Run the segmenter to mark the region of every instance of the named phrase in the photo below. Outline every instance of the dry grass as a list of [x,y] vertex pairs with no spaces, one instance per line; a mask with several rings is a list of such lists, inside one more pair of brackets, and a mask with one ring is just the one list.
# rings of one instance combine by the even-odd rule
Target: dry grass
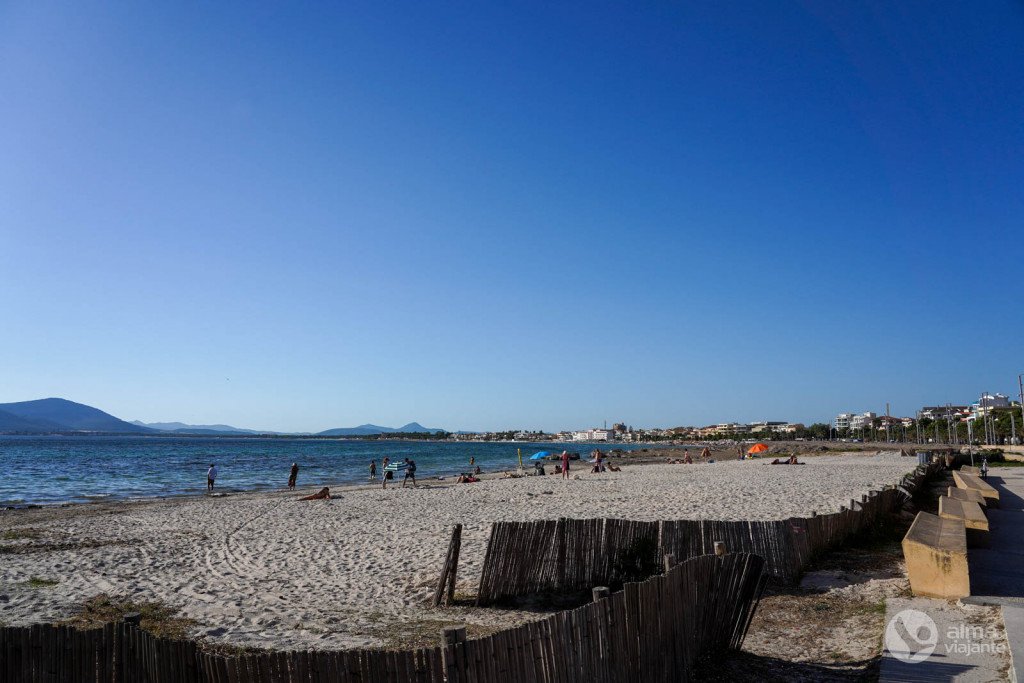
[[62,623],[84,629],[103,627],[106,623],[122,621],[127,614],[137,613],[141,615],[141,628],[154,635],[174,639],[185,639],[189,630],[194,624],[192,620],[178,616],[177,610],[158,602],[136,602],[131,600],[114,598],[101,594],[86,601],[78,612]]
[[33,576],[25,583],[28,587],[37,589],[44,588],[48,588],[59,584],[59,580],[53,579],[48,579],[43,577]]
[[0,540],[7,541],[25,540],[38,538],[42,533],[42,531],[38,529],[28,527],[11,529],[0,532]]

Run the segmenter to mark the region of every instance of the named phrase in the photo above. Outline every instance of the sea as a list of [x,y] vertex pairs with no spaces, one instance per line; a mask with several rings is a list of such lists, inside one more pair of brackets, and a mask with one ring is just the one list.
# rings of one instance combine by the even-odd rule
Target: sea
[[[453,477],[470,470],[471,456],[485,473],[518,468],[519,452],[528,468],[528,457],[540,451],[570,451],[585,455],[597,446],[578,443],[386,441],[317,439],[135,436],[1,436],[0,441],[0,508],[125,499],[140,499],[194,495],[206,492],[206,472],[211,463],[218,465],[217,491],[230,492],[284,489],[292,462],[299,463],[299,488],[367,483],[369,462],[375,459],[379,473],[385,455],[393,461],[408,457],[417,462],[417,480]],[[614,444],[614,448],[630,450],[652,446]]]

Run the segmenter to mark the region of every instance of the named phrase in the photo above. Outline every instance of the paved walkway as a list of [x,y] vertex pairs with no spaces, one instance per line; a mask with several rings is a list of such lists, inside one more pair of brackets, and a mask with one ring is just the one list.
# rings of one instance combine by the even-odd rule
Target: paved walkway
[[1002,620],[998,611],[991,608],[951,603],[944,600],[915,597],[888,600],[886,608],[886,623],[879,679],[881,683],[953,682],[962,683],[988,683],[1007,680],[1007,644],[1002,631]]
[[[886,633],[891,636],[894,628],[897,638],[887,641],[882,657],[880,681],[962,681],[981,682],[1009,680],[1024,683],[1024,468],[991,468],[987,482],[1001,492],[1000,509],[985,509],[990,525],[990,548],[969,549],[968,559],[972,596],[962,600],[962,606],[939,600],[916,598],[890,601],[887,607],[886,623],[897,622]],[[980,618],[977,606],[1001,607],[1005,635],[990,627]],[[935,648],[931,649],[933,640],[928,637],[931,624],[903,611],[910,609],[926,615],[935,626]],[[1006,670],[1008,656],[1013,664]],[[919,637],[909,631],[917,629]]]
[[1024,682],[1024,468],[991,468],[987,482],[1000,491],[1000,508],[986,510],[990,525],[990,547],[986,549],[970,549],[968,557],[972,596],[962,601],[968,604],[1002,606],[1008,639],[1013,660],[1012,680]]

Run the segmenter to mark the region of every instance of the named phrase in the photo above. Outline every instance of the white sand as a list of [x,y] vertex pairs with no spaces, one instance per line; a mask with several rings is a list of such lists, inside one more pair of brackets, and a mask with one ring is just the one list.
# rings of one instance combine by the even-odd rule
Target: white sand
[[[456,485],[431,482],[433,488],[345,490],[333,501],[298,502],[294,493],[251,494],[39,511],[8,512],[0,516],[0,529],[32,528],[42,532],[36,539],[2,542],[34,544],[63,542],[87,547],[0,554],[0,621],[11,626],[68,617],[86,599],[100,593],[169,603],[200,624],[194,633],[241,645],[288,648],[369,646],[393,643],[433,619],[495,625],[512,622],[524,615],[476,609],[435,610],[428,607],[453,524],[464,523],[458,592],[476,594],[490,521],[606,517],[637,519],[776,519],[835,511],[851,499],[894,483],[916,466],[916,460],[895,455],[809,457],[806,467],[772,467],[766,461],[724,462],[707,465],[626,466],[621,473],[579,474],[580,479],[567,482],[553,476]],[[54,587],[32,588],[26,583],[32,576],[60,581]]]

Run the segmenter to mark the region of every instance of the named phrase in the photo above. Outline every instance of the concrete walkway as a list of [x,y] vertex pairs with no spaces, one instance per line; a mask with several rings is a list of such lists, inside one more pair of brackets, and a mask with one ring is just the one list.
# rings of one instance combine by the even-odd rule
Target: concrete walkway
[[[970,681],[974,682],[1008,680],[1024,683],[1024,468],[991,468],[987,482],[1000,491],[1000,508],[985,510],[990,525],[989,548],[972,548],[967,552],[972,595],[956,604],[924,598],[893,600],[887,606],[886,624],[893,623],[897,638],[889,640],[883,650],[880,681]],[[993,621],[990,614],[983,619],[977,607],[1000,608],[1005,633],[984,621]],[[903,611],[909,609],[926,615],[932,621],[921,627],[921,618]],[[935,627],[935,642],[926,637],[932,622]],[[908,627],[918,629],[918,637],[908,631]],[[927,657],[914,655],[930,651]],[[895,619],[902,611],[904,617]]]
[[929,682],[988,683],[1007,680],[1008,649],[998,608],[954,604],[943,600],[914,597],[888,600],[886,608],[886,631],[884,635],[879,681],[886,683],[898,682],[903,683]]
[[968,559],[972,595],[962,600],[965,604],[984,605],[997,605],[1002,607],[1008,640],[1013,661],[1011,680],[1024,682],[1024,468],[991,468],[987,482],[1000,492],[1000,508],[986,510],[990,525],[990,548],[969,550]]

